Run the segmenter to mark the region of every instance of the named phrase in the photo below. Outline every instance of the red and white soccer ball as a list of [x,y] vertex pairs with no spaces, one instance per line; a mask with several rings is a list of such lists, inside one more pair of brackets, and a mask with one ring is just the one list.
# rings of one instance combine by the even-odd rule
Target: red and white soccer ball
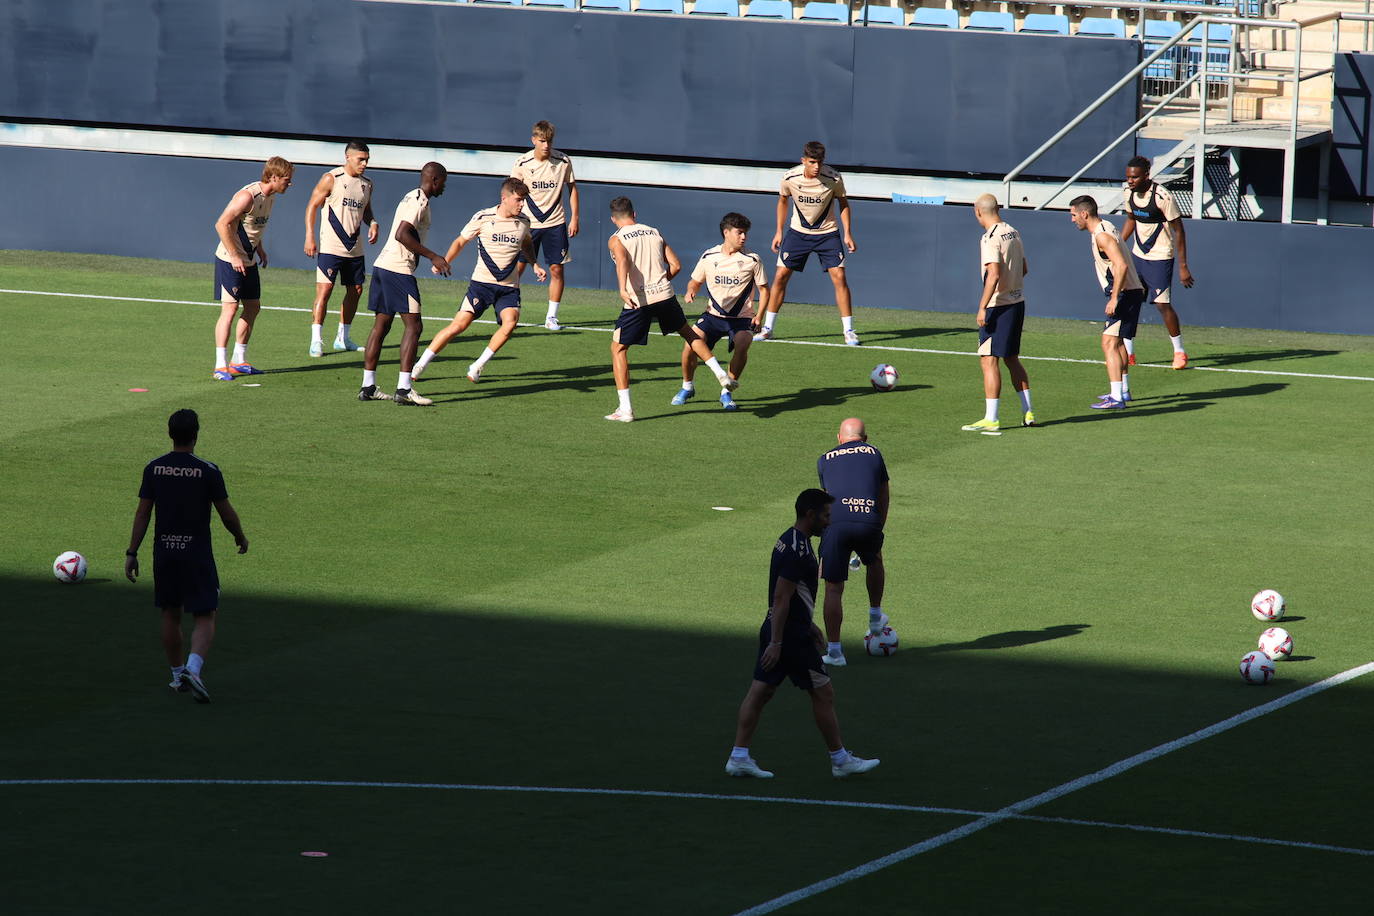
[[1283,618],[1285,611],[1285,601],[1281,594],[1272,589],[1263,589],[1254,596],[1251,606],[1252,613],[1256,619],[1265,622],[1277,621]]
[[84,557],[76,551],[66,551],[59,555],[53,563],[53,572],[57,580],[64,583],[77,583],[83,580],[87,573],[87,563]]
[[892,391],[896,386],[900,377],[897,371],[891,364],[878,364],[870,375],[870,380],[874,389],[878,391]]
[[1274,661],[1286,659],[1290,657],[1293,650],[1293,639],[1286,629],[1279,627],[1270,627],[1261,634],[1258,641],[1258,648]]
[[1248,653],[1241,659],[1239,669],[1241,677],[1249,684],[1256,685],[1265,685],[1275,676],[1275,661],[1259,649]]
[[864,635],[864,642],[867,655],[883,657],[895,654],[899,644],[899,639],[895,630],[890,626],[884,626],[877,636],[871,633]]

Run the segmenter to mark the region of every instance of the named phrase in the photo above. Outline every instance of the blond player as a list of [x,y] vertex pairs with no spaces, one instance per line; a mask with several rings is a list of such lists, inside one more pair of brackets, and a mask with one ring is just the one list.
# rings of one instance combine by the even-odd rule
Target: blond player
[[1092,261],[1099,285],[1107,298],[1102,343],[1110,390],[1091,406],[1095,409],[1122,409],[1130,399],[1129,388],[1127,342],[1134,337],[1145,295],[1144,287],[1131,260],[1124,251],[1113,225],[1099,216],[1095,198],[1084,195],[1070,202],[1070,219],[1079,230],[1089,232]]
[[1001,387],[1000,359],[1005,361],[1014,387],[1021,398],[1024,426],[1035,426],[1028,376],[1019,358],[1020,344],[1025,313],[1023,281],[1028,269],[1019,232],[1000,218],[1000,205],[992,194],[983,194],[974,203],[975,216],[985,231],[980,242],[980,260],[983,270],[983,284],[977,312],[980,359],[985,397],[985,417],[961,428],[966,431],[976,431],[991,435],[1000,435],[998,412]]
[[[339,327],[333,344],[334,351],[357,351],[363,348],[351,340],[350,331],[366,276],[361,228],[367,226],[367,243],[376,244],[380,227],[373,215],[371,205],[372,181],[364,175],[371,156],[366,143],[355,140],[346,144],[344,165],[326,172],[317,183],[308,202],[305,214],[306,235],[303,253],[317,260],[316,293],[312,309],[311,341],[308,353],[312,357],[323,356],[322,327],[327,307],[336,279],[344,288]],[[325,207],[325,218],[316,243],[316,223],[321,207]]]
[[[1127,215],[1121,231],[1121,239],[1132,240],[1132,257],[1136,271],[1147,290],[1147,298],[1156,305],[1168,332],[1173,349],[1172,369],[1187,369],[1188,359],[1183,344],[1180,321],[1171,303],[1171,289],[1175,258],[1178,264],[1179,276],[1185,288],[1193,287],[1194,279],[1188,266],[1186,235],[1181,213],[1171,193],[1150,179],[1151,161],[1145,157],[1137,156],[1129,160],[1125,174],[1124,208]],[[1133,340],[1126,343],[1129,364],[1134,364]]]
[[[273,196],[285,192],[291,184],[294,166],[284,158],[273,156],[265,163],[260,180],[246,185],[235,193],[215,223],[219,244],[215,253],[215,297],[222,307],[215,331],[215,356],[214,380],[231,380],[240,375],[263,374],[247,361],[247,347],[261,304],[261,286],[257,263],[265,268],[269,262],[263,242],[266,227],[273,205]],[[243,309],[236,328],[236,341],[232,360],[227,357],[229,333],[241,305]]]
[[[560,330],[558,311],[564,287],[564,265],[570,261],[569,250],[570,240],[579,233],[580,202],[571,162],[568,156],[552,147],[555,131],[554,125],[544,119],[533,125],[531,140],[533,148],[518,159],[509,176],[523,182],[529,189],[523,210],[530,223],[534,261],[541,253],[548,270],[549,282],[549,299],[545,327],[550,330]],[[562,204],[565,188],[568,196],[567,210]]]

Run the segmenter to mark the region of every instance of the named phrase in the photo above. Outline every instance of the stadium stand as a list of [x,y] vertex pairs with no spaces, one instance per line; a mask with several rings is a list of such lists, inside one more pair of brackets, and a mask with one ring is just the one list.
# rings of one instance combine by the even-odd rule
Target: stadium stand
[[870,4],[866,4],[862,13],[855,17],[856,23],[865,22],[869,25],[886,25],[901,26],[905,24],[903,10],[897,6],[886,6]]
[[955,10],[924,7],[920,7],[915,10],[911,23],[912,26],[931,28],[957,29],[959,27],[958,14]]
[[812,0],[805,4],[798,18],[804,21],[849,24],[849,8],[847,4],[831,2],[822,2],[822,0]]

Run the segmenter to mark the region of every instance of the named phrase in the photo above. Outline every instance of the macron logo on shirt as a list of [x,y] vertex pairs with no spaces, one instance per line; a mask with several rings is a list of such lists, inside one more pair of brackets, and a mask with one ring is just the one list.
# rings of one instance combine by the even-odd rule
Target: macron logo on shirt
[[154,474],[158,476],[190,477],[199,478],[203,476],[201,468],[192,467],[179,467],[158,465],[154,467]]
[[876,449],[870,445],[861,445],[852,447],[840,449],[836,449],[825,453],[824,457],[827,461],[842,456],[856,454],[876,454]]

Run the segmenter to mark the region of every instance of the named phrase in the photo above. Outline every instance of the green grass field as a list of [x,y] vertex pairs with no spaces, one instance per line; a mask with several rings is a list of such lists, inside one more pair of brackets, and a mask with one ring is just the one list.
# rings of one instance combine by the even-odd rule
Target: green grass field
[[[1105,417],[1087,407],[1106,387],[1095,323],[1030,318],[1023,346],[1028,361],[1041,429],[1022,429],[1008,390],[1000,438],[960,432],[982,405],[970,315],[859,309],[863,349],[839,347],[839,332],[832,307],[788,305],[775,342],[755,347],[734,415],[721,411],[704,370],[697,401],[673,409],[679,343],[658,338],[632,351],[636,423],[614,425],[607,336],[618,306],[606,292],[568,291],[562,333],[523,328],[475,387],[462,377],[492,325],[454,342],[416,386],[437,404],[425,410],[356,401],[362,354],[307,359],[308,319],[301,311],[264,311],[250,349],[261,387],[211,381],[213,306],[84,298],[80,294],[205,302],[213,279],[205,265],[31,252],[0,252],[0,288],[79,294],[68,298],[0,292],[6,402],[0,434],[0,685],[0,911],[7,913],[373,913],[380,912],[733,914],[773,901],[1373,660],[1366,562],[1373,517],[1374,339],[1189,327],[1190,371],[1171,372],[1162,328],[1142,329],[1131,409]],[[1294,903],[1309,912],[1357,912],[1367,906],[1374,807],[1365,772],[1374,728],[1374,677],[1362,676],[972,833],[782,908],[783,913],[1220,912]],[[893,474],[886,605],[903,645],[890,660],[862,657],[862,583],[849,588],[848,667],[833,673],[847,746],[883,764],[863,779],[833,780],[804,696],[786,684],[767,711],[753,752],[776,780],[730,780],[722,774],[764,610],[768,554],[841,418],[862,416]],[[128,584],[121,568],[143,463],[167,450],[165,419],[180,406],[201,413],[199,454],[220,464],[252,545],[244,557],[215,523],[223,598],[218,641],[206,670],[211,706],[167,691],[146,541],[143,580]],[[1244,686],[1235,667],[1264,627],[1248,613],[1249,596],[1266,585],[1287,595],[1296,656],[1266,688]],[[264,304],[304,310],[313,292],[306,272],[267,271]],[[65,548],[84,552],[91,572],[80,586],[56,584],[47,566]],[[428,314],[450,316],[462,284],[422,280]],[[866,375],[881,360],[901,370],[897,392],[873,393]],[[395,385],[396,329],[378,375]]]

